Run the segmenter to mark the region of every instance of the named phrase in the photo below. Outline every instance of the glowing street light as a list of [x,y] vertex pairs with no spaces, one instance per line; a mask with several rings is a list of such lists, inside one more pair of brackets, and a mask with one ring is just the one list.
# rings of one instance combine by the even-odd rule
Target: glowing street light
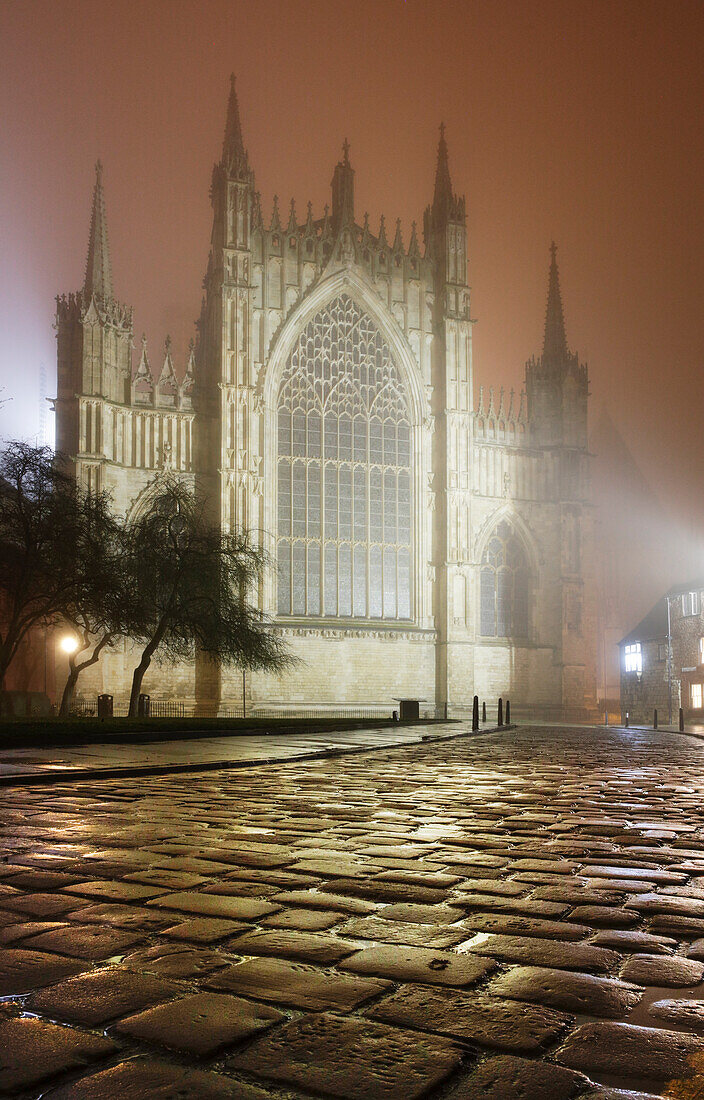
[[74,636],[70,635],[65,635],[60,640],[59,645],[62,651],[68,655],[75,653],[79,645],[78,639]]

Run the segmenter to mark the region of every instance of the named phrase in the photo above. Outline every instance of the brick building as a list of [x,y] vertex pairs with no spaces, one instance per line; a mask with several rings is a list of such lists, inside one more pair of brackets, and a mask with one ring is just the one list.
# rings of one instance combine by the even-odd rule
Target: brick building
[[681,585],[676,585],[657,602],[645,617],[619,644],[621,659],[621,708],[624,721],[627,713],[631,723],[650,724],[657,708],[660,722],[677,721],[679,707],[683,708],[686,722],[704,722],[704,578]]
[[[58,371],[57,446],[71,456],[83,484],[111,490],[118,510],[131,516],[147,508],[165,469],[195,484],[212,502],[219,524],[255,530],[278,564],[258,593],[259,606],[303,661],[292,675],[246,677],[247,707],[380,703],[409,694],[461,713],[476,692],[489,699],[506,692],[526,710],[550,707],[580,713],[594,705],[594,616],[592,591],[586,367],[567,346],[555,248],[551,253],[543,350],[525,366],[525,393],[473,392],[472,339],[465,202],[452,188],[447,144],[441,128],[432,200],[424,213],[422,246],[414,224],[405,244],[400,222],[388,237],[383,216],[376,232],[354,210],[354,176],[347,143],[333,173],[331,208],[299,218],[293,200],[283,217],[276,202],[265,221],[243,137],[233,79],[221,157],[212,174],[213,231],[195,340],[180,370],[167,339],[162,366],[153,374],[144,338],[134,368],[132,314],[113,294],[102,178],[97,170],[85,286],[57,301]],[[156,697],[181,698],[205,714],[240,702],[243,679],[237,669],[217,668],[196,656],[187,666],[151,669],[144,688]],[[127,695],[134,659],[128,648],[105,655],[93,676],[83,676],[82,691],[108,690],[119,701]]]

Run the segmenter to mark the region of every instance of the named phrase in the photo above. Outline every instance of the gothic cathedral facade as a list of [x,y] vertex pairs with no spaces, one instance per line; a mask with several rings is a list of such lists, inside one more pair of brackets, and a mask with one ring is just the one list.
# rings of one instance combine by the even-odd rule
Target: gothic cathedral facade
[[[582,713],[594,705],[594,627],[587,434],[588,370],[567,347],[555,247],[550,262],[543,352],[526,364],[524,394],[473,393],[472,338],[465,201],[452,191],[445,137],[441,129],[433,199],[424,214],[422,248],[414,225],[407,247],[398,222],[393,236],[354,217],[354,174],[347,144],[333,174],[331,207],[299,221],[293,203],[283,219],[276,204],[265,225],[243,137],[233,79],[222,154],[212,177],[213,228],[202,309],[185,369],[177,372],[168,339],[160,372],[153,374],[144,341],[134,370],[132,312],[113,295],[102,178],[98,165],[84,288],[57,300],[58,373],[57,448],[71,457],[77,476],[86,487],[111,491],[116,509],[129,517],[147,508],[166,470],[206,494],[223,529],[245,528],[256,534],[275,562],[256,595],[263,615],[302,660],[291,674],[247,674],[198,660],[178,668],[153,666],[144,688],[155,698],[181,699],[201,714],[225,713],[246,699],[249,714],[263,708],[377,706],[386,713],[399,697],[419,698],[434,713],[465,714],[474,694],[490,701],[507,694],[521,713]],[[134,660],[128,643],[106,654],[83,692],[108,691],[119,704],[128,696]]]

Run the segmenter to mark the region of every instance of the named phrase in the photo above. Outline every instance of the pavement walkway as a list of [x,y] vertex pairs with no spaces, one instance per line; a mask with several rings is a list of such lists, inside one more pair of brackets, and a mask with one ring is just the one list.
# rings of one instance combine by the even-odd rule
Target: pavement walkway
[[701,741],[662,731],[534,726],[476,736],[395,745],[334,757],[207,772],[96,778],[5,787],[0,796],[0,1093],[18,1100],[172,1100],[313,1100],[614,1100],[704,1098],[704,746]]
[[267,764],[421,743],[426,740],[442,740],[471,732],[470,723],[457,722],[412,726],[404,725],[342,731],[289,732],[230,736],[226,735],[169,741],[158,740],[144,743],[97,743],[88,745],[12,748],[0,749],[0,785],[31,779],[55,782],[77,776],[154,774],[183,770],[194,771],[243,766],[254,763]]

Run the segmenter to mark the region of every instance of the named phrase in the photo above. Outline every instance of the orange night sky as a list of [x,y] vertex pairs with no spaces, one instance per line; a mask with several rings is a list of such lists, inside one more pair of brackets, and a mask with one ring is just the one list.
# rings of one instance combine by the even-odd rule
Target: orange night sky
[[401,216],[405,243],[431,197],[439,121],[446,123],[453,186],[467,195],[477,383],[520,387],[525,358],[540,349],[551,238],[557,241],[569,343],[589,362],[594,417],[604,403],[658,496],[673,499],[682,528],[699,522],[703,462],[704,276],[704,132],[704,7],[699,3],[485,0],[349,0],[346,4],[301,0],[139,0],[0,0],[0,235],[0,381],[11,400],[0,414],[0,434],[33,436],[39,429],[40,368],[46,371],[46,394],[54,393],[53,296],[82,285],[95,161],[102,158],[116,294],[134,307],[136,343],[145,331],[153,369],[161,366],[164,336],[170,332],[180,366],[198,312],[210,234],[209,182],[212,164],[220,154],[230,71],[236,71],[245,139],[267,218],[276,192],[285,218],[292,195],[303,219],[308,198],[320,217],[344,137],[350,140],[358,218],[368,209],[373,231],[383,211],[390,231]]

